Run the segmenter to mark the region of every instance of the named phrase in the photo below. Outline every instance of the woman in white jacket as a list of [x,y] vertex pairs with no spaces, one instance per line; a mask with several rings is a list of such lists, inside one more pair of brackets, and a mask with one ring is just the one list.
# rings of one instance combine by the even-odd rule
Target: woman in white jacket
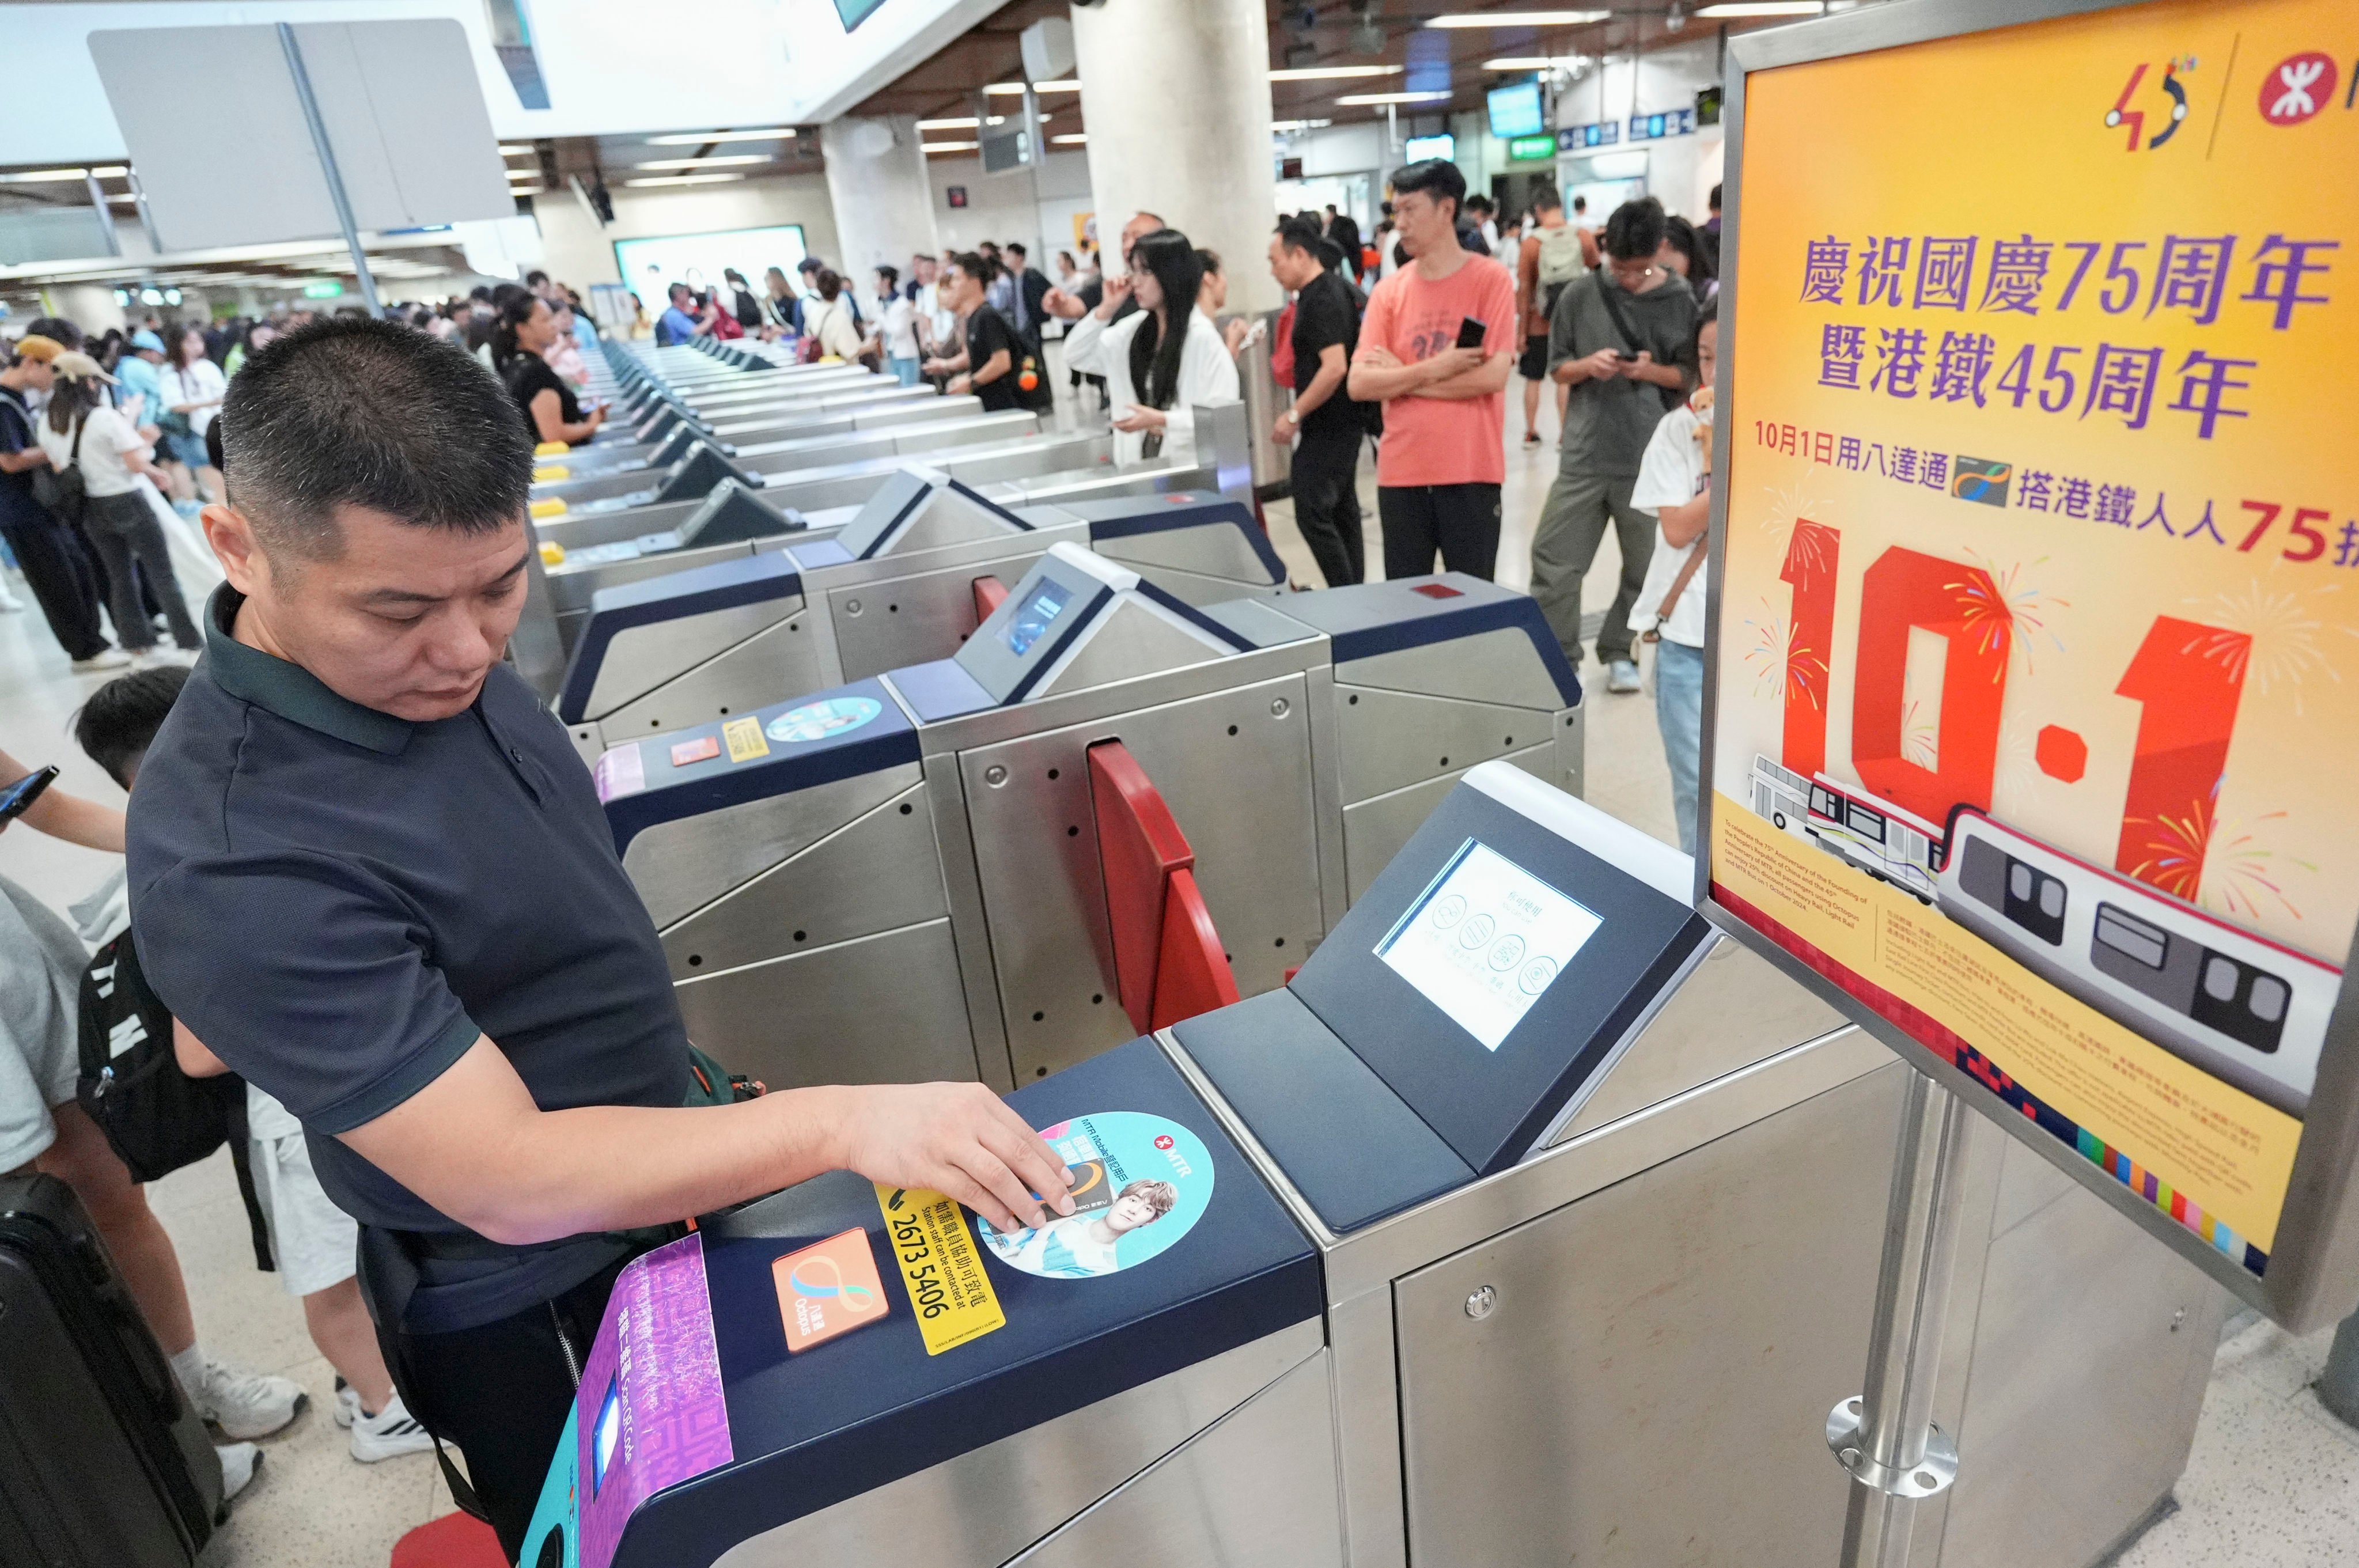
[[[1166,228],[1140,237],[1133,250],[1128,277],[1108,277],[1100,307],[1072,325],[1065,338],[1067,365],[1075,370],[1105,376],[1114,414],[1116,462],[1125,464],[1158,455],[1192,454],[1192,408],[1203,400],[1238,397],[1240,383],[1234,361],[1212,321],[1196,306],[1203,270],[1198,254],[1183,234]],[[1136,310],[1116,319],[1125,299],[1136,299]]]

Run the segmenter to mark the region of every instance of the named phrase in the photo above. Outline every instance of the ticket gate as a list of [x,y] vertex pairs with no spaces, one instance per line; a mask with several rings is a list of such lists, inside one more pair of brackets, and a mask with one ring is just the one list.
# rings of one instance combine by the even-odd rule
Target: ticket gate
[[[879,385],[870,381],[838,388],[799,390],[745,408],[717,410],[701,423],[677,422],[662,438],[586,445],[537,459],[535,485],[603,472],[664,467],[678,460],[696,439],[709,440],[727,456],[735,456],[739,449],[796,435],[826,434],[832,430],[860,430],[946,414],[926,414],[946,402],[929,387],[905,387],[887,380]],[[971,412],[962,403],[951,406]]]
[[1036,561],[1060,539],[1090,547],[1191,604],[1285,592],[1288,575],[1250,510],[1214,493],[1189,492],[1014,509],[938,470],[903,469],[841,527],[785,533],[777,550],[755,552],[769,517],[754,494],[728,485],[676,533],[676,555],[714,556],[737,540],[736,551],[701,566],[596,591],[577,633],[555,709],[588,761],[624,739],[726,717],[894,669],[951,656]]
[[[1820,1567],[1837,1552],[1848,1486],[1819,1428],[1862,1375],[1904,1072],[1885,1050],[1694,915],[1689,858],[1497,761],[1457,782],[1291,981],[1022,1086],[1010,1100],[1075,1171],[1072,1216],[1004,1235],[942,1198],[832,1173],[719,1216],[625,1269],[591,1352],[522,1558],[555,1568],[767,1568],[922,1555],[942,1568],[1551,1568]],[[2190,1441],[2225,1296],[2011,1139],[1977,1123],[1940,1422],[1965,1455],[1957,1486],[1919,1508],[1917,1560],[1953,1568],[2083,1568],[2166,1502]]]
[[1119,741],[1195,853],[1190,870],[1241,996],[1279,986],[1456,779],[1474,763],[1503,757],[1553,783],[1580,787],[1580,687],[1531,599],[1455,574],[1196,607],[1125,566],[1059,540],[952,657],[615,746],[593,768],[624,863],[660,931],[691,1037],[729,1067],[776,1085],[976,1077],[1002,1087],[1036,1079],[1133,1037],[1122,999],[1148,972],[1123,964],[1108,901],[1161,893],[1110,875],[1090,763],[1093,747]]

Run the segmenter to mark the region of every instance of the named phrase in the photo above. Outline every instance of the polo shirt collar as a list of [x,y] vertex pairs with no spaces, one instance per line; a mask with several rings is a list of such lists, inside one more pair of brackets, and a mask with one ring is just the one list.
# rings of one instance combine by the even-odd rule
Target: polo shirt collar
[[213,681],[228,693],[307,728],[383,755],[398,756],[406,747],[413,728],[409,722],[342,698],[302,668],[235,640],[231,628],[245,597],[225,583],[216,589],[207,606],[205,661]]

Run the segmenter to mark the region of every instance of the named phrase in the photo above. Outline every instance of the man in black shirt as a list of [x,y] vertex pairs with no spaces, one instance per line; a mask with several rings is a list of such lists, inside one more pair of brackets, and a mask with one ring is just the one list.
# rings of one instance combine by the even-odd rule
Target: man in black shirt
[[1297,523],[1330,587],[1358,583],[1364,578],[1364,536],[1356,487],[1357,463],[1364,430],[1363,407],[1351,400],[1343,387],[1358,333],[1358,321],[1350,286],[1321,260],[1322,241],[1316,220],[1301,214],[1283,221],[1268,249],[1271,270],[1280,285],[1297,295],[1292,332],[1294,404],[1277,419],[1271,439],[1294,444],[1290,485]]
[[923,368],[928,375],[951,374],[946,391],[952,396],[973,393],[986,412],[1012,411],[1023,406],[1016,376],[1027,350],[1017,331],[984,297],[993,265],[979,253],[955,253],[940,277],[940,299],[961,319],[965,347],[959,355],[928,360]]

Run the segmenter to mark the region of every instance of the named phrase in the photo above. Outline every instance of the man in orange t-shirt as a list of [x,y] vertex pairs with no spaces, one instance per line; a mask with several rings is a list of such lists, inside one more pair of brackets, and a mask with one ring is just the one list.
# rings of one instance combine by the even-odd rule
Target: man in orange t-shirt
[[[1450,162],[1427,159],[1392,176],[1394,218],[1411,263],[1377,283],[1364,313],[1346,386],[1353,399],[1384,404],[1385,429],[1377,456],[1378,505],[1387,580],[1430,573],[1438,551],[1444,569],[1492,579],[1499,538],[1506,387],[1518,348],[1515,276],[1502,264],[1462,248],[1457,234],[1458,209],[1466,191],[1462,174]],[[1481,323],[1480,347],[1457,347],[1468,321]]]

